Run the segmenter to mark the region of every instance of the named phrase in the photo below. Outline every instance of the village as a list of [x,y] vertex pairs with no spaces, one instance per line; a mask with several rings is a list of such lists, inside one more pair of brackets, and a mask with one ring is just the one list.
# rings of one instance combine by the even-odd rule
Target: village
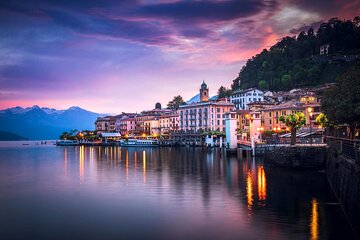
[[[294,89],[288,92],[277,92],[265,91],[255,88],[233,91],[229,97],[222,98],[210,97],[210,90],[204,81],[199,88],[199,94],[183,104],[179,105],[177,109],[162,108],[160,103],[156,103],[154,109],[137,113],[124,113],[114,116],[99,117],[95,123],[95,131],[105,142],[133,138],[148,138],[157,139],[163,142],[174,144],[199,146],[211,144],[211,146],[226,146],[222,139],[226,134],[226,119],[231,117],[236,120],[236,125],[229,129],[231,133],[236,132],[237,143],[248,142],[253,140],[257,143],[290,143],[290,130],[278,117],[300,112],[304,113],[307,123],[296,133],[297,143],[322,143],[323,128],[315,121],[321,112],[320,105],[321,99],[318,93],[329,88],[331,84],[324,85],[313,89]],[[213,141],[208,141],[207,136],[211,137]]]

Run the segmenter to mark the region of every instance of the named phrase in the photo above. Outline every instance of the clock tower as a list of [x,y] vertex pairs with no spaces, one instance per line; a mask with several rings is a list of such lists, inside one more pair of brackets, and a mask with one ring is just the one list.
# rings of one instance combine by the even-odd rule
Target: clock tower
[[202,85],[201,83],[200,94],[200,102],[204,102],[209,101],[209,90],[206,83],[203,81]]

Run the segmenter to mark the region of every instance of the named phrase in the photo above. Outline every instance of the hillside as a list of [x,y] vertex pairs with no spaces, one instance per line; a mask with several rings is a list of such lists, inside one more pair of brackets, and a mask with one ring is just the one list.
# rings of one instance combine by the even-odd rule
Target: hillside
[[[233,81],[232,89],[256,87],[268,90],[288,90],[299,87],[312,86],[332,82],[350,66],[360,61],[360,17],[355,17],[353,21],[334,18],[322,24],[316,32],[311,28],[306,32],[302,32],[296,37],[285,37],[269,49],[265,49],[260,53],[248,60],[240,72],[238,77]],[[320,47],[328,45],[328,53],[320,54]]]
[[4,131],[0,131],[0,141],[15,141],[24,140],[28,140],[28,139],[23,137],[16,134],[15,134],[8,132]]
[[37,106],[35,106],[28,108],[24,108],[18,107],[6,109],[0,111],[0,130],[20,135],[31,140],[53,139],[57,139],[62,132],[77,129],[81,130],[86,129],[94,129],[94,123],[97,117],[102,115],[82,109],[78,107],[72,107],[66,110],[60,110],[45,108],[41,108]]

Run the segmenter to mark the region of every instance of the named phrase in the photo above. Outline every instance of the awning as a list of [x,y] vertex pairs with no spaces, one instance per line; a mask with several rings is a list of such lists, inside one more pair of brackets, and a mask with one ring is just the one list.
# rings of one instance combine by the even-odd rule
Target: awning
[[106,138],[108,138],[121,137],[120,133],[101,133],[100,136]]

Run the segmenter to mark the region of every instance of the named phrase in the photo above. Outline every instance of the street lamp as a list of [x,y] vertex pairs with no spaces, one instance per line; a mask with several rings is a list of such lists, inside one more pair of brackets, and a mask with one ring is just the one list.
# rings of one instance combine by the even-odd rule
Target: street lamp
[[311,146],[313,141],[312,138],[312,122],[313,110],[310,106],[308,109],[309,116],[310,128],[310,144]]
[[263,127],[259,127],[258,126],[257,131],[260,132],[260,142],[264,142],[262,140],[262,133],[264,130],[264,128]]

